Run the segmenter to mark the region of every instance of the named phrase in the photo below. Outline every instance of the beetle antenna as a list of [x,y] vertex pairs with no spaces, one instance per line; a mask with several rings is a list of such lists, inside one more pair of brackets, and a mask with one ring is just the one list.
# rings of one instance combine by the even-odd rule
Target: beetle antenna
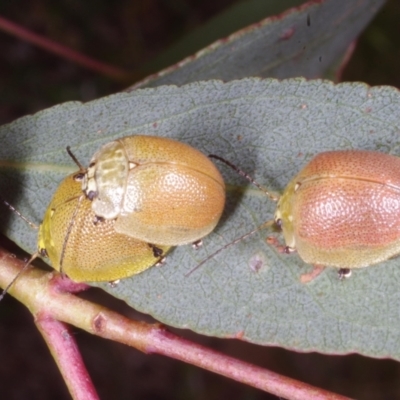
[[225,159],[217,155],[216,155],[211,154],[207,157],[216,159],[224,163],[240,175],[249,181],[265,194],[273,201],[278,201],[279,199],[279,195],[275,193],[271,192],[257,182],[248,174],[232,163]]
[[60,258],[60,265],[59,271],[63,276],[63,268],[62,268],[66,250],[67,245],[69,237],[72,231],[76,216],[79,210],[80,204],[84,197],[82,194],[78,199],[78,202],[76,206],[73,214],[69,223],[68,229],[64,240]]
[[70,146],[67,146],[66,148],[67,152],[69,155],[79,168],[81,172],[86,171],[86,168],[84,167],[83,166],[72,152]]
[[240,242],[250,236],[267,227],[272,225],[276,221],[272,220],[271,220],[264,223],[258,227],[253,230],[248,232],[241,236],[226,244],[207,257],[203,260],[191,270],[187,273],[186,272],[185,277],[187,277],[190,275],[208,261],[213,258],[221,252],[231,246]]
[[27,218],[6,200],[3,197],[3,203],[13,212],[17,215],[34,229],[37,230],[38,230],[38,226]]
[[39,255],[39,253],[37,252],[33,254],[23,267],[14,277],[9,284],[8,284],[0,295],[0,302],[2,301],[5,296],[8,292],[10,288],[24,271],[26,271],[26,270],[30,265]]
[[[1,302],[11,287],[19,277],[28,267],[39,255],[38,251],[37,253],[36,251],[30,258],[24,266],[16,275],[12,280],[6,287],[0,295],[0,300]],[[38,226],[26,217],[6,200],[2,198],[3,203],[13,212],[17,215],[23,220],[32,228],[36,230],[38,230]]]
[[[257,182],[248,174],[232,163],[222,157],[217,155],[211,154],[207,157],[216,159],[222,162],[228,166],[240,175],[249,181],[254,185],[273,201],[279,201],[279,195],[275,193],[271,192]],[[184,276],[187,277],[204,264],[208,261],[227,248],[241,241],[254,234],[260,230],[272,225],[276,221],[272,220],[264,223],[260,226],[253,230],[239,237],[228,243],[213,253],[202,261],[195,267]]]

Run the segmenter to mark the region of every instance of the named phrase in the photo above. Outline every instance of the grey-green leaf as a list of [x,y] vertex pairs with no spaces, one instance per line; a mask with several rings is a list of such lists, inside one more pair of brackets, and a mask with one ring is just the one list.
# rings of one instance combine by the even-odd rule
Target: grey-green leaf
[[[400,154],[400,95],[396,89],[388,87],[371,87],[358,83],[335,85],[328,81],[295,79],[281,81],[251,78],[227,83],[218,81],[198,82],[181,87],[169,86],[118,94],[85,104],[67,103],[21,119],[0,128],[1,194],[28,217],[39,222],[52,195],[61,179],[76,168],[65,152],[65,146],[69,145],[84,165],[100,145],[118,137],[140,133],[173,137],[195,146],[207,154],[212,153],[223,156],[254,176],[259,182],[272,189],[281,191],[288,182],[313,155],[326,150],[357,148]],[[222,252],[188,277],[184,275],[211,253],[232,240],[272,218],[275,205],[250,184],[223,165],[218,165],[228,185],[227,204],[223,217],[216,230],[204,239],[204,246],[199,251],[185,245],[174,249],[163,267],[153,267],[141,274],[122,281],[114,289],[104,283],[103,288],[138,309],[152,315],[164,323],[219,337],[236,337],[261,344],[280,346],[297,350],[330,353],[358,352],[370,356],[400,358],[400,294],[400,259],[393,259],[378,265],[353,272],[351,279],[339,282],[336,269],[328,268],[311,283],[300,283],[300,276],[312,269],[296,255],[281,254],[264,240],[272,234],[279,237],[278,233],[264,230]],[[2,226],[4,232],[31,252],[35,249],[36,233],[4,207]]]
[[[346,0],[325,0],[308,2],[297,8],[293,8],[282,14],[261,21],[236,32],[226,38],[219,40],[175,65],[147,78],[134,87],[153,87],[168,84],[180,85],[200,80],[217,79],[227,81],[251,76],[285,78],[301,76],[309,78],[321,77],[338,68],[347,50],[379,9],[384,4],[384,0],[364,0],[355,2]],[[237,13],[240,8],[260,7],[259,20],[269,9],[267,4],[260,5],[256,0],[237,5],[231,12]],[[168,56],[158,62],[154,61],[154,68],[174,61]],[[179,47],[171,53],[183,54]],[[216,30],[206,25],[205,30]]]

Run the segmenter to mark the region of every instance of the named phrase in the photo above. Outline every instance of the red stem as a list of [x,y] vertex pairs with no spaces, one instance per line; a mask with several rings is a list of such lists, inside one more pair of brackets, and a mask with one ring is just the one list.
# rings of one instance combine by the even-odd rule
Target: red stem
[[84,364],[75,340],[68,326],[64,323],[53,319],[52,317],[43,313],[36,315],[35,321],[36,325],[44,338],[57,364],[71,395],[74,400],[99,400],[99,397]]
[[0,30],[1,30],[37,46],[50,52],[60,56],[84,67],[107,76],[113,79],[129,81],[132,75],[126,71],[116,67],[97,61],[67,47],[52,41],[46,38],[32,32],[20,26],[1,17],[0,18]]
[[[40,320],[42,315],[50,316],[54,319],[68,323],[99,336],[126,344],[148,353],[157,353],[184,361],[290,400],[349,400],[346,397],[326,391],[236,359],[194,343],[168,332],[159,325],[152,325],[131,320],[102,306],[92,303],[68,293],[55,290],[51,283],[54,273],[47,273],[34,269],[23,273],[10,289],[9,293],[26,305],[35,316]],[[24,263],[12,257],[0,248],[0,286],[5,288],[22,267]]]
[[97,335],[118,341],[137,348],[148,353],[160,354],[186,362],[254,387],[289,400],[349,400],[349,398],[330,392],[284,376],[240,360],[228,356],[170,333],[161,324],[151,325],[135,322],[138,325],[133,328],[131,321],[112,312],[106,314],[102,312],[94,320],[93,326]]

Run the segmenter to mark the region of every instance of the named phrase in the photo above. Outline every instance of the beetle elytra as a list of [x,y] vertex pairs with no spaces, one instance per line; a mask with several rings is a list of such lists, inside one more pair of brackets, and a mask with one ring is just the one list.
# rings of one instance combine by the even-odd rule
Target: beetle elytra
[[169,138],[136,135],[125,137],[106,144],[94,155],[87,170],[84,170],[82,189],[86,195],[92,202],[92,208],[96,216],[106,220],[115,219],[114,230],[143,241],[162,245],[173,246],[196,242],[213,230],[221,217],[225,202],[225,187],[223,179],[215,165],[201,152],[188,145]]
[[39,253],[43,256],[48,256],[54,269],[65,272],[75,282],[90,281],[112,281],[130,276],[139,273],[157,263],[168,250],[169,246],[153,245],[120,233],[116,232],[114,228],[115,220],[106,220],[101,223],[94,223],[95,215],[91,207],[91,201],[82,195],[81,182],[76,180],[76,174],[72,174],[63,180],[54,195],[46,211],[43,222],[39,227],[38,244]]
[[283,252],[288,253],[296,251],[303,261],[318,267],[326,266],[339,268],[339,277],[342,279],[351,276],[351,269],[365,267],[379,263],[400,254],[400,216],[400,158],[380,152],[358,150],[325,151],[315,156],[289,183],[280,197],[263,188],[248,175],[229,162],[218,156],[211,156],[225,163],[265,192],[270,199],[278,201],[273,221],[266,221],[262,226],[229,243],[208,257],[192,270],[189,274],[224,249],[258,231],[274,223],[282,229],[286,246]]

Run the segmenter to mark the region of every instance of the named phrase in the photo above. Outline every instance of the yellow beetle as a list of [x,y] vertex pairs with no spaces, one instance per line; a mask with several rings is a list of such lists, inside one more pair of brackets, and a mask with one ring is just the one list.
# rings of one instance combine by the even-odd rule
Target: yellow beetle
[[115,220],[106,220],[101,223],[94,223],[96,218],[92,208],[92,203],[82,194],[81,181],[82,176],[78,173],[69,176],[62,181],[54,195],[46,211],[43,222],[39,227],[38,244],[39,255],[48,256],[54,268],[67,274],[75,282],[90,281],[113,281],[139,273],[157,263],[170,248],[166,246],[149,244],[118,232],[114,229]]

